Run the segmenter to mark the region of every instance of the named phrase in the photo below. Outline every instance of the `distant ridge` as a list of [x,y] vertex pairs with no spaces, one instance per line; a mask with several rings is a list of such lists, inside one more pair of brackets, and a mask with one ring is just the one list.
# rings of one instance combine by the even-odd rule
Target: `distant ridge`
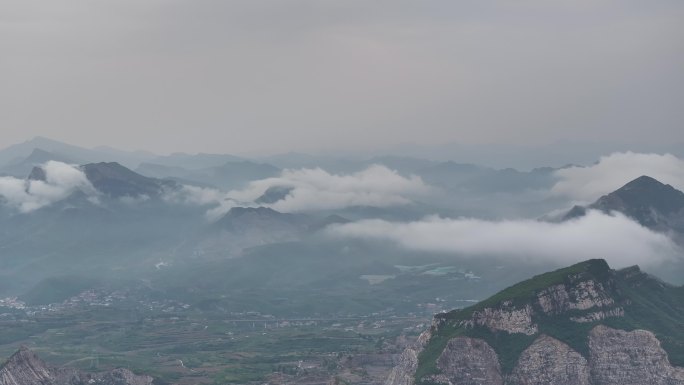
[[617,211],[637,221],[644,226],[658,230],[675,230],[680,231],[684,230],[684,192],[680,191],[649,176],[642,176],[629,182],[619,189],[601,197],[595,202],[588,206],[574,206],[562,219],[567,220],[583,216],[590,209],[597,210],[607,213]]
[[115,162],[102,162],[83,165],[81,167],[89,181],[98,191],[115,198],[127,196],[134,197],[142,196],[153,197],[159,197],[163,192],[164,188],[176,188],[177,184],[173,181],[169,181],[153,178],[149,178],[135,172]]

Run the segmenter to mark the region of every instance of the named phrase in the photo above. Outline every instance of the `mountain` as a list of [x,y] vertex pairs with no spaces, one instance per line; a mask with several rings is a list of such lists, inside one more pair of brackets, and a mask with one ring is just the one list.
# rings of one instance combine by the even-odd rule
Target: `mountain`
[[416,174],[429,184],[442,187],[448,190],[481,193],[517,193],[548,188],[552,186],[555,180],[553,174],[556,169],[548,167],[534,169],[528,172],[515,170],[511,168],[497,169],[471,164],[458,163],[451,161],[447,161],[416,170]]
[[603,385],[684,384],[684,304],[684,287],[671,286],[643,272],[636,266],[617,271],[610,269],[605,260],[590,260],[569,267],[540,275],[512,286],[473,306],[436,315],[430,329],[422,334],[415,346],[406,350],[385,385],[434,384],[471,385],[519,385],[524,384]]
[[63,155],[49,152],[36,147],[26,158],[14,162],[0,169],[0,173],[16,177],[24,177],[32,171],[34,167],[41,165],[49,161],[56,161],[71,164],[81,163],[78,161]]
[[242,188],[248,183],[252,181],[276,176],[280,173],[280,169],[269,164],[259,163],[243,160],[237,161],[229,161],[216,166],[199,169],[191,169],[179,166],[173,166],[151,163],[143,163],[135,171],[147,176],[161,178],[168,178],[188,184],[217,187],[230,190],[228,189]]
[[265,226],[272,230],[282,227],[289,228],[293,226],[297,227],[309,222],[309,219],[303,215],[284,213],[265,207],[250,208],[242,207],[234,207],[220,219],[215,224],[216,227],[226,230],[237,231],[242,231],[249,228],[253,228],[258,223],[262,228]]
[[177,187],[176,182],[146,177],[135,172],[115,162],[84,164],[81,168],[92,185],[100,192],[114,198],[127,197],[159,197],[164,191],[164,189]]
[[198,170],[220,166],[228,162],[240,162],[246,160],[243,158],[227,154],[211,154],[201,153],[197,154],[175,153],[170,155],[156,157],[148,161],[150,163],[163,166],[172,167],[179,167],[188,170]]
[[583,216],[588,209],[600,210],[607,213],[615,211],[622,213],[649,228],[663,231],[672,230],[684,232],[684,193],[669,185],[664,184],[653,178],[646,176],[642,176],[631,181],[619,189],[601,197],[595,202],[587,207],[575,206],[564,216],[565,220]]
[[0,368],[0,385],[151,385],[155,383],[153,377],[142,375],[136,375],[127,369],[116,369],[109,372],[98,374],[87,373],[71,368],[59,368],[49,366],[34,353],[26,347],[22,347],[5,362]]
[[242,161],[238,162],[228,162],[211,170],[211,177],[216,180],[219,187],[230,188],[238,188],[242,187],[251,181],[279,176],[281,170],[275,166],[265,163],[257,163],[249,161]]
[[299,239],[309,232],[312,218],[301,214],[282,213],[269,208],[261,207],[254,208],[234,207],[210,227],[207,231],[202,234],[197,246],[205,256],[230,257],[240,256],[245,249],[261,245],[280,242],[294,241]]
[[293,187],[283,186],[272,186],[267,189],[260,197],[255,200],[255,203],[260,204],[272,204],[284,199],[295,189]]
[[152,154],[138,151],[124,151],[106,147],[99,147],[94,149],[90,149],[77,146],[42,137],[37,137],[28,141],[10,146],[4,149],[0,150],[0,165],[7,165],[19,162],[23,159],[30,156],[33,151],[38,149],[81,162],[85,162],[114,161],[123,164],[128,167],[135,167],[142,162],[148,161],[154,157]]

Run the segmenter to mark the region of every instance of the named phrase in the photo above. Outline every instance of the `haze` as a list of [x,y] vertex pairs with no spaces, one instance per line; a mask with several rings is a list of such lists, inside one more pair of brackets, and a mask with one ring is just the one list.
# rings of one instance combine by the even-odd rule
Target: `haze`
[[293,151],[382,151],[434,153],[435,145],[455,144],[442,150],[453,155],[455,149],[504,146],[540,147],[572,141],[577,154],[589,143],[600,143],[588,160],[613,150],[669,150],[684,140],[681,122],[684,115],[684,31],[681,27],[684,5],[681,1],[479,1],[320,1],[306,0],[184,1],[172,0],[62,1],[58,2],[5,0],[0,3],[0,122],[4,147],[39,134],[82,146],[106,145],[165,153],[178,151],[259,154]]

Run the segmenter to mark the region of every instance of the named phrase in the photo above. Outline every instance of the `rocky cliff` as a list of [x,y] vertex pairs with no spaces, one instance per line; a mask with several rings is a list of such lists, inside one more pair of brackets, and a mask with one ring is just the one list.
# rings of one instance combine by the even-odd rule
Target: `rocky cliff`
[[423,334],[415,346],[406,350],[386,381],[386,385],[440,384],[459,385],[622,385],[641,384],[684,385],[684,370],[672,364],[684,365],[684,289],[668,285],[642,272],[636,267],[613,272],[603,260],[592,260],[521,282],[470,308],[437,315],[430,329]]
[[116,369],[106,373],[98,374],[85,373],[71,368],[58,368],[49,366],[29,349],[23,347],[11,357],[0,368],[0,385],[151,385],[155,382],[151,376],[137,375],[126,369]]

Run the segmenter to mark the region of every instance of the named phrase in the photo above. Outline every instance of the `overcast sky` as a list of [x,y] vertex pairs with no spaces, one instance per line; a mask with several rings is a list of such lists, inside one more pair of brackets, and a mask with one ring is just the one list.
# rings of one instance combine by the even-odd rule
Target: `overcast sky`
[[158,152],[193,151],[242,153],[342,149],[383,149],[406,144],[480,143],[536,145],[564,140],[587,141],[632,141],[658,145],[684,141],[684,2],[680,0],[444,0],[43,0],[0,0],[0,147],[41,135],[85,146],[105,144],[127,149],[144,149]]

